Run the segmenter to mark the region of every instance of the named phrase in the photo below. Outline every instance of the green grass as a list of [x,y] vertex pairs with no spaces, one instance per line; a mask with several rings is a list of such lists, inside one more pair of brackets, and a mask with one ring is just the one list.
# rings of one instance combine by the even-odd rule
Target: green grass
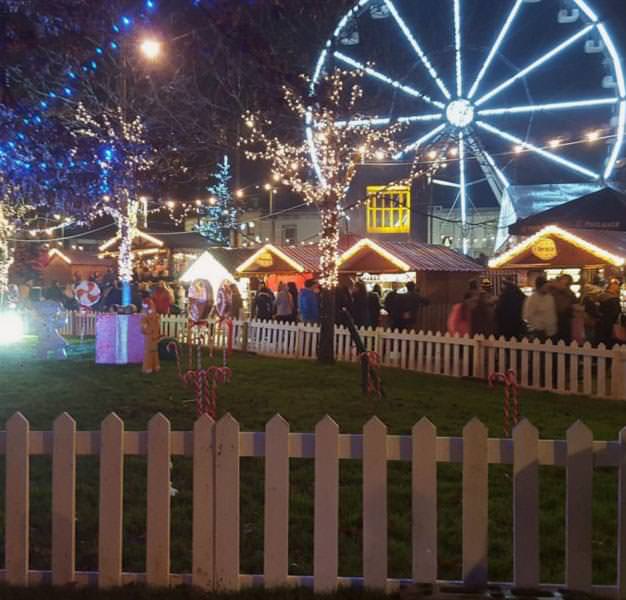
[[22,589],[0,586],[0,600],[39,600],[43,597],[47,600],[222,600],[331,600],[389,600],[389,596],[349,589],[342,589],[331,595],[317,595],[307,589],[287,589],[267,591],[257,588],[248,588],[236,594],[218,593],[207,594],[185,587],[163,590],[153,590],[140,586],[127,586],[121,589],[107,590],[56,588],[47,587],[31,589]]
[[[354,365],[321,366],[313,363],[238,355],[232,358],[233,383],[219,389],[219,413],[231,412],[245,431],[261,431],[267,421],[279,411],[290,423],[292,431],[310,431],[326,413],[334,417],[343,432],[357,433],[374,413],[388,425],[390,433],[406,434],[423,415],[433,420],[440,435],[460,435],[464,424],[475,415],[486,424],[492,437],[502,437],[502,390],[492,391],[482,382],[426,376],[397,370],[382,370],[388,399],[378,403],[361,398],[358,369]],[[27,349],[20,354],[0,353],[0,423],[18,410],[25,414],[34,429],[50,429],[54,418],[65,410],[77,420],[79,429],[92,430],[113,410],[124,420],[128,430],[145,430],[149,418],[159,410],[171,420],[173,429],[191,429],[195,416],[194,406],[183,403],[193,395],[182,388],[172,363],[166,363],[161,375],[143,378],[138,367],[96,367],[88,354],[75,351],[70,362],[30,362]],[[626,403],[521,391],[522,411],[539,429],[543,438],[563,438],[568,427],[580,418],[592,429],[596,439],[615,439],[626,422]],[[544,467],[540,468],[542,581],[561,583],[564,578],[564,469]],[[290,573],[312,574],[313,518],[313,469],[312,460],[291,459],[290,542]],[[510,466],[490,466],[490,535],[489,564],[491,580],[512,579],[512,490]],[[461,574],[461,468],[457,465],[439,465],[439,577],[456,580]],[[263,560],[263,460],[241,459],[241,553],[242,573],[262,573]],[[597,470],[594,480],[594,583],[613,584],[616,574],[616,470]],[[362,574],[361,493],[361,462],[342,460],[340,496],[340,575],[354,576]],[[410,464],[389,463],[389,572],[391,577],[409,577],[411,572],[410,537]],[[127,458],[125,475],[124,570],[143,571],[145,567],[145,459]],[[92,456],[78,459],[77,520],[77,569],[97,570],[98,460]],[[34,569],[50,568],[50,457],[32,458],[31,521],[31,562]],[[172,572],[191,571],[191,459],[175,458],[172,474],[173,486],[180,491],[172,500]],[[3,512],[4,493],[0,489],[0,508]]]

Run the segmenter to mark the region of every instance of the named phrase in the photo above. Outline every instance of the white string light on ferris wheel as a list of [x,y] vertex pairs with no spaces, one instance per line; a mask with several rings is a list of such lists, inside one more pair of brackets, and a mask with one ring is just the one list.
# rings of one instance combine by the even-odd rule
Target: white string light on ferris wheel
[[[485,159],[478,162],[489,167],[506,189],[511,184],[493,159],[475,139],[480,129],[515,144],[518,151],[531,153],[594,181],[610,179],[614,172],[623,147],[626,134],[626,82],[620,56],[605,24],[601,22],[587,0],[572,0],[587,22],[581,29],[560,42],[491,90],[481,92],[481,85],[500,50],[510,36],[518,16],[524,9],[525,0],[516,0],[498,32],[468,92],[464,91],[462,5],[461,0],[454,0],[450,4],[452,8],[454,61],[456,97],[452,98],[447,88],[419,43],[416,35],[401,15],[394,0],[382,0],[396,24],[402,37],[416,53],[421,63],[447,102],[443,104],[416,89],[390,77],[363,60],[357,60],[336,49],[344,38],[346,28],[358,26],[357,20],[374,0],[360,0],[340,21],[332,36],[321,51],[310,87],[313,96],[329,62],[335,61],[361,71],[380,84],[442,110],[441,114],[415,114],[392,119],[377,117],[367,118],[363,116],[338,123],[341,127],[350,127],[353,122],[381,127],[393,122],[418,123],[436,119],[443,122],[410,144],[393,158],[401,160],[407,152],[419,149],[428,141],[441,137],[463,135],[469,151]],[[582,38],[596,32],[608,54],[617,93],[610,97],[492,108],[486,104],[521,79],[529,76],[573,47]],[[607,109],[617,108],[617,123],[614,136],[605,136],[614,144],[600,173],[522,140],[501,128],[485,122],[486,118],[518,114],[550,113],[559,111]],[[601,136],[596,132],[591,132],[586,139],[590,142],[597,141]],[[467,201],[467,191],[461,189],[461,205]],[[469,186],[466,176],[461,168],[458,175]],[[467,215],[467,206],[460,208]],[[306,134],[310,138],[310,126]]]

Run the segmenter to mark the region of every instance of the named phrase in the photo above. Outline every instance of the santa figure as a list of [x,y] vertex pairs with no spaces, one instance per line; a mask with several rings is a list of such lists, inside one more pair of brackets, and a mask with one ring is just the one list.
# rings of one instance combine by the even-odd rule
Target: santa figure
[[141,330],[144,336],[144,359],[142,372],[145,374],[159,373],[160,369],[159,353],[160,329],[160,317],[156,310],[155,304],[152,299],[146,299],[143,304],[143,315],[141,323]]

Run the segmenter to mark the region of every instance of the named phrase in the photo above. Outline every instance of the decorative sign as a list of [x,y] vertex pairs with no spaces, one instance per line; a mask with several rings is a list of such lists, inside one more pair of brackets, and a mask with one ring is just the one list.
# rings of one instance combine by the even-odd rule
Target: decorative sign
[[551,238],[542,238],[533,245],[531,250],[533,255],[543,261],[549,261],[555,258],[558,254],[558,253],[555,241]]
[[256,262],[259,266],[263,268],[267,268],[271,267],[274,263],[274,258],[272,254],[268,250],[258,257]]

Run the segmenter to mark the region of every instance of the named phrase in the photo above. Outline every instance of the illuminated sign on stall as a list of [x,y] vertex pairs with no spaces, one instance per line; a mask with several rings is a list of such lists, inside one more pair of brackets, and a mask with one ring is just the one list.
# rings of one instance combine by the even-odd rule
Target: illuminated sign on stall
[[552,238],[545,237],[540,239],[532,246],[531,251],[534,256],[541,260],[546,262],[554,259],[558,254],[556,243]]

